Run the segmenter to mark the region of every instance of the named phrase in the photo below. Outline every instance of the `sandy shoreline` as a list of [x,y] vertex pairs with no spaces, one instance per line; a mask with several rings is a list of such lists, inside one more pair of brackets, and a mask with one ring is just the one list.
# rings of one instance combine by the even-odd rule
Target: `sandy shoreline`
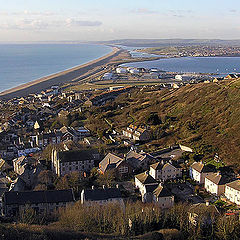
[[82,75],[87,73],[92,69],[96,67],[98,67],[109,62],[112,58],[117,56],[119,53],[123,51],[122,49],[115,47],[111,47],[113,48],[112,52],[102,57],[81,65],[68,69],[64,71],[47,76],[18,86],[4,91],[0,93],[0,98],[3,99],[10,99],[16,97],[20,97],[25,96],[31,93],[36,93],[45,89],[49,88],[54,85],[61,85],[65,83],[73,81],[78,78]]

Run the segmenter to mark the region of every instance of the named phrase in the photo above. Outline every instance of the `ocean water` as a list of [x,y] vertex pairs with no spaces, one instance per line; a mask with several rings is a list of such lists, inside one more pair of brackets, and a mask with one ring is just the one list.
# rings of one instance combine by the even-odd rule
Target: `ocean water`
[[174,58],[162,59],[154,61],[139,62],[123,64],[122,66],[135,67],[156,68],[166,71],[182,72],[211,73],[223,75],[234,72],[240,72],[240,57],[186,57],[182,58]]
[[74,67],[75,66],[83,64],[103,56],[111,52],[112,48],[107,46],[88,44],[0,44],[0,92],[2,91],[39,78]]

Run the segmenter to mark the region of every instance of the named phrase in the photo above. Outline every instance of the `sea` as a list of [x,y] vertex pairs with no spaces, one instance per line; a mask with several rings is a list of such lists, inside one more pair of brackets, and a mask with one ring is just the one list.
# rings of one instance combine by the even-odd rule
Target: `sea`
[[[104,45],[90,44],[0,44],[0,92],[48,75],[63,71],[70,68],[83,64],[101,57],[111,52],[112,48]],[[240,57],[186,57],[182,58],[175,58],[163,59],[152,61],[139,62],[123,64],[122,66],[152,68],[157,68],[160,70],[184,73],[186,72],[205,73],[212,73],[221,76],[234,72],[240,72]],[[129,51],[133,57],[151,57],[156,55],[141,53],[134,51],[135,48],[124,47]]]
[[108,46],[91,44],[0,44],[0,92],[34,80],[46,76],[71,68],[91,61],[106,55],[112,51],[112,48]]
[[129,63],[124,64],[121,66],[130,67],[138,67],[151,69],[152,68],[156,68],[160,70],[172,72],[187,73],[211,73],[215,75],[223,76],[232,73],[240,73],[240,57],[183,57],[181,58],[170,58],[157,60],[153,61],[149,61]]

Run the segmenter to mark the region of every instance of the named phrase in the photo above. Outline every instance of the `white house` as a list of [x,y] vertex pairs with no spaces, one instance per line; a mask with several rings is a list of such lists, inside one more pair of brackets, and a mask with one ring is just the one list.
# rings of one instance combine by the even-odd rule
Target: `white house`
[[94,187],[91,189],[86,189],[82,190],[81,195],[81,203],[84,204],[88,205],[95,204],[103,205],[107,203],[117,203],[121,205],[124,205],[124,202],[120,191],[118,187],[114,188],[106,188],[104,185],[102,189],[94,189]]
[[100,157],[98,152],[93,149],[83,149],[85,150],[73,151],[61,151],[59,152],[55,150],[52,151],[52,169],[55,174],[59,176],[63,176],[67,174],[71,173],[75,171],[82,173],[86,172],[90,172],[93,167],[95,167],[95,162],[99,160]]
[[118,67],[120,68],[116,68],[116,73],[121,74],[127,73],[127,69],[126,68],[122,68]]
[[205,177],[210,174],[214,172],[214,168],[208,165],[205,165],[201,162],[194,162],[190,167],[190,175],[191,179],[195,180],[196,182],[200,184],[204,184],[205,180]]
[[228,181],[225,177],[221,175],[222,174],[218,172],[216,173],[212,173],[206,176],[205,179],[205,184],[204,186],[207,191],[215,195],[219,196],[225,192],[225,185]]
[[152,200],[152,192],[157,188],[158,184],[156,180],[151,176],[149,174],[147,170],[146,172],[139,174],[135,176],[135,184],[136,188],[138,188],[142,196],[142,200],[143,202],[147,202]]
[[225,191],[225,195],[228,200],[238,205],[240,205],[240,180],[237,180],[226,184]]
[[171,208],[174,204],[174,197],[171,193],[171,192],[166,189],[166,187],[163,187],[160,183],[159,186],[154,190],[153,195],[153,201],[157,203],[160,207],[165,208]]
[[176,165],[171,162],[167,163],[162,162],[158,162],[158,163],[153,164],[150,166],[150,170],[149,172],[151,176],[155,179],[165,181],[169,179],[175,179],[181,177],[182,177],[182,169],[180,166]]

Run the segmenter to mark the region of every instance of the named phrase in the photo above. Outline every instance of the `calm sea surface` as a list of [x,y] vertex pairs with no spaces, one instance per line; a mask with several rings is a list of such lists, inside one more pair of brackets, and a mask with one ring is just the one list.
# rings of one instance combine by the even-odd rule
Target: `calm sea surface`
[[140,62],[123,64],[122,66],[136,67],[155,68],[166,71],[181,72],[185,72],[208,73],[217,73],[222,75],[234,72],[240,72],[240,57],[186,57],[182,58],[174,58],[164,59],[153,61]]
[[112,49],[110,47],[101,45],[85,44],[0,44],[0,92],[2,91],[39,78],[45,76],[77,66],[98,58],[110,53]]

